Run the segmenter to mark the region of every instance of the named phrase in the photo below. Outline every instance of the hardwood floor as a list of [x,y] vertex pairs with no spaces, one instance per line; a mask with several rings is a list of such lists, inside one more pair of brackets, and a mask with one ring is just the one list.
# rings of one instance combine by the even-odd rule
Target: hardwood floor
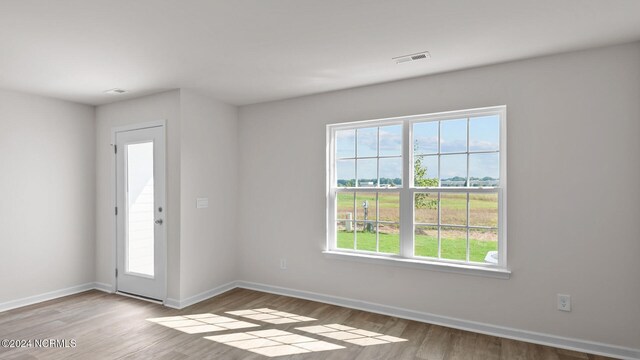
[[[569,360],[585,359],[600,360],[608,358],[463,331],[310,301],[236,288],[219,296],[181,310],[176,310],[139,300],[97,291],[91,291],[0,313],[0,339],[75,339],[77,345],[72,348],[0,348],[0,359],[252,359],[268,359],[269,357],[203,337],[243,333],[244,337],[257,338],[250,332],[271,329],[282,330],[313,339],[318,346],[323,342],[333,346],[340,345],[341,349],[314,352],[292,346],[300,351],[309,351],[301,354],[281,356],[276,359],[355,359],[359,360],[384,359],[476,359],[480,360],[501,359],[546,359]],[[256,327],[189,334],[182,331],[172,321],[185,321],[186,325],[192,326],[193,320],[175,318],[150,321],[146,319],[191,315],[204,313],[220,315],[231,319],[205,318],[214,328],[201,324],[199,329],[214,329],[216,321],[236,320],[261,325]],[[273,324],[224,312],[264,308],[280,311],[317,319],[295,323]],[[386,343],[364,346],[329,337],[344,336],[340,331],[311,333],[296,328],[330,324],[338,324],[367,331],[354,335],[353,329],[344,328],[350,332],[345,338],[359,336],[354,342]],[[230,344],[255,349],[257,345],[272,343],[273,337]],[[283,350],[293,345],[279,345]]]

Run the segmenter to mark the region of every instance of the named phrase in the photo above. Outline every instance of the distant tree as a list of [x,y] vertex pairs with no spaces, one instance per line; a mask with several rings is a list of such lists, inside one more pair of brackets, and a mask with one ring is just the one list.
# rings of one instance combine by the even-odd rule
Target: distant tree
[[[438,178],[427,178],[427,168],[422,162],[422,157],[416,156],[414,160],[414,183],[416,187],[438,187]],[[415,199],[415,208],[427,208],[432,209],[437,208],[437,199],[433,199],[427,194],[422,193],[420,194],[416,194]],[[414,144],[414,151],[418,149],[418,141],[416,140]]]

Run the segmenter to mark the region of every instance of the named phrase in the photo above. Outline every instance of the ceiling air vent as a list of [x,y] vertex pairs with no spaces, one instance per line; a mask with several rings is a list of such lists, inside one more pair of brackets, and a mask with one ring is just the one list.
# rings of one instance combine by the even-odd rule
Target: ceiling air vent
[[405,55],[393,58],[392,60],[394,60],[396,64],[398,64],[413,61],[428,59],[432,58],[431,57],[429,52],[420,52],[422,53],[417,53],[413,54]]

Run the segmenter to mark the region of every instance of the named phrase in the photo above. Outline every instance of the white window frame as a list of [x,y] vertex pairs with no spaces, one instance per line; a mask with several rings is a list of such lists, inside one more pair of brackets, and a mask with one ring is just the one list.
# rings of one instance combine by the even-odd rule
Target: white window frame
[[[327,125],[326,131],[327,141],[326,145],[327,157],[326,170],[327,228],[325,255],[330,258],[380,264],[389,264],[401,266],[500,278],[509,278],[510,272],[507,266],[507,166],[506,105],[481,108],[392,118],[333,124]],[[413,145],[413,124],[422,122],[450,120],[483,116],[498,115],[500,119],[499,166],[500,170],[499,187],[422,187],[418,188],[414,187]],[[471,263],[467,261],[429,258],[414,256],[414,194],[423,192],[486,193],[498,193],[498,264]],[[336,131],[391,125],[402,125],[402,185],[393,187],[358,187],[357,175],[355,187],[337,187],[336,175],[335,140]],[[337,193],[342,191],[379,192],[400,192],[400,250],[398,255],[337,248],[336,224],[337,202]],[[469,168],[467,163],[467,179],[469,176]],[[470,141],[467,133],[467,146]],[[465,153],[470,152],[469,145]],[[469,225],[467,220],[467,230]]]

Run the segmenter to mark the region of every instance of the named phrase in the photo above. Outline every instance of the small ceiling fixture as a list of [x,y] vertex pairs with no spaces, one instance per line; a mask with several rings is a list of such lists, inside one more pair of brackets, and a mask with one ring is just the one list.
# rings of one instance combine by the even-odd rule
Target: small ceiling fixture
[[429,59],[431,58],[430,54],[428,51],[424,51],[426,52],[423,52],[395,57],[391,59],[395,61],[396,65],[397,64],[413,61]]
[[104,93],[113,95],[117,95],[122,94],[127,92],[126,90],[117,88],[115,88],[108,90],[104,91]]

